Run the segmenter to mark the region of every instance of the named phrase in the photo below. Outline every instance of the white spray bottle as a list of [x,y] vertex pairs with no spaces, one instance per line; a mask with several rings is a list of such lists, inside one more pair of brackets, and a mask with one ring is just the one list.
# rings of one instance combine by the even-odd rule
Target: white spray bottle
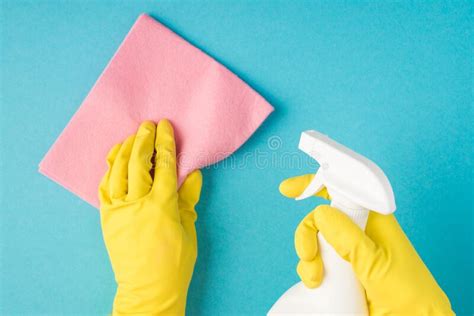
[[[331,205],[339,209],[349,216],[359,226],[364,230],[370,209],[383,214],[393,213],[396,209],[393,191],[389,181],[381,169],[373,162],[318,132],[312,130],[303,132],[300,139],[299,148],[317,161],[321,165],[313,180],[304,191],[296,200],[304,199],[314,195],[325,186],[332,199]],[[315,289],[308,289],[301,281],[285,292],[269,311],[267,315],[368,315],[368,309],[364,290],[354,273],[350,264],[341,258],[327,242],[322,235],[318,233],[319,250],[322,257],[324,268],[324,277],[321,285]]]

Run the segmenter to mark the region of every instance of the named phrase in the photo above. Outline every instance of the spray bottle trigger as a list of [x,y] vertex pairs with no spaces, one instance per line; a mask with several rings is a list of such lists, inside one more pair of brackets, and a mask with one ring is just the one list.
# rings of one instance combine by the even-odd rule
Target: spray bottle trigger
[[324,168],[319,168],[315,175],[313,179],[305,189],[302,194],[295,198],[295,200],[302,200],[312,196],[321,190],[324,186],[324,181],[322,169]]

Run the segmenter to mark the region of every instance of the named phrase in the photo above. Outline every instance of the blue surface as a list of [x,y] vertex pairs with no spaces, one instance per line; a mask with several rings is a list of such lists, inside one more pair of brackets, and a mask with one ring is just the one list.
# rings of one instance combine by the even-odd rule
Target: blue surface
[[188,310],[190,315],[264,314],[284,291],[298,279],[294,269],[297,260],[293,247],[293,232],[299,221],[318,202],[306,201],[298,204],[279,195],[277,186],[282,178],[312,170],[307,164],[292,165],[282,158],[290,154],[303,157],[296,149],[300,132],[305,129],[317,129],[373,159],[385,170],[393,184],[398,206],[397,217],[411,240],[460,315],[473,313],[473,200],[472,29],[472,2],[284,2],[184,2],[122,1],[116,2],[2,1],[1,32],[1,248],[0,313],[4,315],[19,314],[57,314],[104,315],[110,311],[115,284],[101,236],[97,211],[37,172],[37,164],[76,110],[139,14],[149,13],[216,58],[244,79],[272,103],[276,110],[252,138],[229,160],[205,171],[205,186],[198,212],[199,257],[189,295]]

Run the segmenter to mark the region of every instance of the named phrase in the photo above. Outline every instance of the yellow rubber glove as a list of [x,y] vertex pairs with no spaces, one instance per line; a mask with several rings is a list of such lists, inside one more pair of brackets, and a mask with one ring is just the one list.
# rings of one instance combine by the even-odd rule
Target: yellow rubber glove
[[[167,120],[161,120],[156,128],[153,122],[145,122],[139,127],[138,132],[125,140],[123,144],[113,147],[107,158],[109,168],[99,187],[101,224],[105,242],[118,285],[113,308],[113,315],[184,315],[187,294],[197,255],[197,245],[196,232],[194,224],[197,217],[195,208],[200,196],[202,176],[199,170],[189,175],[178,191],[177,187],[176,154],[173,128]],[[151,157],[154,157],[154,169],[152,169]]]
[[[449,300],[437,283],[406,236],[393,215],[382,215],[375,212],[370,212],[365,232],[356,225],[343,213],[337,209],[326,205],[321,205],[308,214],[299,225],[295,234],[295,247],[300,261],[297,268],[297,272],[304,284],[311,288],[318,287],[323,279],[323,263],[319,254],[316,233],[320,231],[328,242],[344,260],[350,262],[356,275],[365,289],[367,298],[370,315],[454,315]],[[280,191],[285,197],[294,198],[300,195],[312,179],[314,175],[305,175],[284,180],[280,185]],[[330,198],[325,188],[315,195],[326,199]]]

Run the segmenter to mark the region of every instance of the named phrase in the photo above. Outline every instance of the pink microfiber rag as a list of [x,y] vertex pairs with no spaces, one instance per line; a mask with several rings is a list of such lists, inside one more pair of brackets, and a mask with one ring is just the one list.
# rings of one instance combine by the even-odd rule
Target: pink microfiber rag
[[273,109],[262,97],[226,68],[147,15],[141,15],[80,107],[42,161],[39,168],[40,172],[57,182],[95,207],[99,206],[97,191],[100,180],[107,168],[105,159],[108,152],[114,144],[122,142],[127,136],[135,132],[141,122],[145,120],[158,121],[162,118],[168,118],[174,126],[178,153],[178,176],[181,183],[187,174],[194,170],[222,160],[240,147],[261,124]]

